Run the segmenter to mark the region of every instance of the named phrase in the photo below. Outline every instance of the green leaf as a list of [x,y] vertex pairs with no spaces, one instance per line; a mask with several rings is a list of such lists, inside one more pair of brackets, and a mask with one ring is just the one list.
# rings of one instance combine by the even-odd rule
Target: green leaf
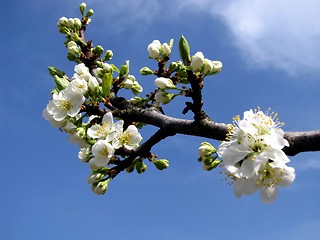
[[190,47],[185,37],[182,35],[179,42],[179,48],[180,56],[183,61],[184,64],[188,66],[188,64],[189,66],[191,62],[190,51]]
[[110,73],[106,73],[103,75],[102,82],[102,87],[103,97],[109,96],[110,94],[112,82],[113,78],[112,79],[112,74]]

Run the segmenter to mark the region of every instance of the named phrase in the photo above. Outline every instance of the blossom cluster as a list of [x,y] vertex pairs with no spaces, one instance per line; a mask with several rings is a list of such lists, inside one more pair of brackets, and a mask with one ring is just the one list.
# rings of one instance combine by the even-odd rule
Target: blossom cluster
[[235,116],[233,125],[229,129],[229,133],[228,140],[221,143],[217,151],[218,155],[223,159],[223,167],[225,172],[234,184],[234,192],[237,197],[251,194],[259,190],[261,199],[264,203],[272,203],[275,199],[278,193],[278,186],[284,187],[290,185],[295,179],[295,169],[286,165],[290,161],[282,150],[285,146],[289,146],[288,142],[284,137],[284,132],[280,128],[283,124],[278,121],[277,114],[273,113],[269,115],[269,111],[265,113],[259,109],[244,112],[243,120]]
[[[83,64],[79,64],[74,67],[75,72],[72,78],[68,79],[61,74],[53,75],[57,86],[52,95],[52,100],[50,100],[43,112],[43,117],[51,123],[55,127],[59,128],[67,133],[69,142],[78,144],[81,149],[78,156],[82,162],[88,162],[89,167],[93,170],[104,168],[109,164],[117,149],[121,149],[132,150],[137,148],[142,138],[135,125],[130,125],[125,129],[123,119],[115,122],[112,113],[107,111],[103,116],[89,115],[81,110],[84,104],[89,104],[92,99],[99,98],[99,91],[101,92],[98,78],[90,74],[89,69]],[[105,192],[107,188],[108,179],[101,179],[102,172],[96,182],[91,180],[92,188],[97,194],[101,194]]]

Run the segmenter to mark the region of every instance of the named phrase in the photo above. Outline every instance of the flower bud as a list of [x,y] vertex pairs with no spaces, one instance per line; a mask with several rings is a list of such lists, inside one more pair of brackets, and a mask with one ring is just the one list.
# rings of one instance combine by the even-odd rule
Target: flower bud
[[93,9],[89,9],[86,15],[86,17],[91,17],[94,13]]
[[136,95],[142,92],[143,90],[142,85],[141,87],[137,81],[135,81],[132,86],[131,89],[132,92]]
[[92,76],[90,76],[88,82],[88,86],[90,90],[94,92],[97,86],[99,86],[99,84],[96,78]]
[[159,40],[154,40],[153,42],[148,45],[147,49],[149,53],[150,58],[154,59],[158,59],[160,56],[160,54],[161,44]]
[[153,162],[155,165],[157,169],[162,170],[163,170],[169,167],[169,161],[165,159],[161,159],[159,160],[154,160],[154,162]]
[[162,104],[166,104],[170,102],[175,96],[176,95],[172,94],[166,92],[162,90],[158,90],[155,95],[155,97],[154,97],[156,101],[162,103]]
[[110,180],[110,178],[106,179],[108,180],[102,181],[98,183],[97,184],[93,183],[91,188],[93,192],[94,192],[99,195],[102,195],[107,191],[109,182]]
[[60,29],[60,27],[64,27],[68,26],[68,19],[66,17],[62,17],[58,20],[57,24]]
[[160,77],[156,79],[154,83],[155,83],[155,85],[161,89],[176,89],[176,87],[173,83],[171,79],[162,77]]
[[125,65],[121,65],[120,68],[120,74],[119,72],[120,77],[124,77],[124,76],[128,75],[129,71],[129,65],[127,64]]
[[200,145],[199,150],[198,148],[198,153],[200,157],[201,158],[208,157],[212,155],[212,154],[216,152],[216,150],[210,143],[206,142],[202,142]]
[[78,46],[74,41],[70,41],[70,43],[69,41],[67,45],[68,51],[69,53],[73,55],[79,55],[81,51],[81,50]]
[[82,24],[80,19],[78,18],[74,18],[74,29],[75,27],[78,31],[82,26]]
[[169,66],[169,69],[170,73],[171,73],[178,69],[179,66],[177,62],[171,62]]
[[91,173],[87,178],[87,182],[90,184],[92,184],[100,180],[104,177],[104,175],[100,173]]
[[86,8],[86,3],[81,3],[80,6],[79,5],[81,15],[84,15],[84,12]]
[[98,56],[100,56],[104,51],[103,47],[99,45],[98,45],[92,49],[92,53]]
[[167,43],[163,43],[165,44],[162,44],[161,49],[162,54],[167,56],[170,55],[171,51],[171,48],[170,47]]
[[140,69],[140,74],[143,75],[150,75],[154,73],[151,69],[147,67],[144,67]]
[[138,173],[140,174],[146,171],[147,167],[147,165],[140,161],[138,161],[135,166]]
[[137,107],[141,107],[144,102],[145,102],[143,98],[136,96],[132,98],[131,97],[130,102],[131,104]]
[[107,50],[104,56],[103,61],[108,61],[112,59],[113,55],[113,54],[112,50]]
[[202,71],[202,74],[206,75],[210,75],[212,71],[213,67],[213,62],[210,60],[206,58],[204,60],[204,67]]
[[102,67],[104,71],[108,73],[112,73],[113,71],[113,69],[111,65],[107,63],[102,63]]
[[202,66],[204,63],[204,56],[202,52],[197,52],[192,58],[191,63],[190,65],[193,71],[198,72],[200,71]]
[[204,165],[202,166],[204,170],[210,171],[216,168],[222,161],[220,160],[214,160],[211,164],[207,165]]
[[222,69],[223,65],[222,62],[218,61],[212,61],[213,65],[212,74],[219,73]]

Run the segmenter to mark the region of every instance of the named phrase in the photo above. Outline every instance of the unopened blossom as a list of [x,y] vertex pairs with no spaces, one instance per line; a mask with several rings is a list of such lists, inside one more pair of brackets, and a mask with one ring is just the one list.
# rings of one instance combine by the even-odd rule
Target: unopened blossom
[[116,149],[123,147],[124,147],[129,150],[131,150],[137,147],[141,141],[142,139],[141,134],[139,133],[137,128],[133,125],[129,125],[127,129],[123,132],[123,123],[125,123],[121,120],[115,124],[115,129],[116,133],[113,139],[112,144]]
[[175,96],[175,95],[164,91],[160,89],[160,90],[157,91],[154,97],[156,101],[162,103],[162,104],[166,104],[170,102]]
[[88,79],[88,86],[91,91],[95,91],[95,90],[99,85],[99,84],[96,78],[95,77],[90,75]]
[[210,143],[206,142],[202,142],[200,145],[200,147],[198,149],[198,153],[200,158],[209,157],[214,153],[216,152],[216,150]]
[[58,93],[54,93],[53,96],[53,100],[48,102],[50,103],[47,106],[47,110],[49,114],[53,117],[55,121],[60,121],[64,120],[67,116],[73,117],[77,115],[78,114],[80,110],[80,106],[84,103],[85,99],[85,98],[81,92],[79,91],[74,92],[68,88],[62,90]]
[[103,116],[102,121],[100,124],[95,124],[88,129],[87,132],[88,136],[94,139],[99,139],[104,138],[108,140],[109,141],[111,141],[113,137],[114,129],[113,116],[111,112],[108,112]]
[[81,148],[78,154],[78,158],[82,161],[80,162],[87,162],[90,156],[91,150],[91,148]]
[[77,44],[73,41],[69,41],[71,42],[68,42],[67,46],[68,50],[69,53],[75,55],[79,55],[81,51],[81,50]]
[[165,43],[161,45],[161,51],[163,55],[170,55],[171,52],[171,48],[168,43]]
[[192,58],[191,63],[190,65],[193,71],[198,72],[200,71],[202,66],[203,66],[204,62],[204,56],[202,52],[197,52]]
[[161,89],[175,89],[176,87],[173,83],[171,79],[162,77],[158,77],[157,79],[156,77],[154,84],[155,82],[155,85]]
[[149,56],[153,59],[158,59],[160,56],[161,44],[159,40],[154,40],[153,42],[148,45],[147,49],[149,53]]
[[123,80],[123,85],[125,89],[131,89],[133,85],[136,80],[136,78],[132,75],[128,75],[124,81]]

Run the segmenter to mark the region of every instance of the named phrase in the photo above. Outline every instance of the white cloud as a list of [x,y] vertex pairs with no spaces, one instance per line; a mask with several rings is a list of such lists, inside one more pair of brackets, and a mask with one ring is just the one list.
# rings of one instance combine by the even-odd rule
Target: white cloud
[[319,62],[320,56],[320,17],[319,13],[320,7],[320,2],[315,0],[296,1],[288,0],[279,1],[275,0],[239,0],[235,1],[227,1],[210,10],[212,14],[221,16],[233,34],[235,44],[241,51],[248,62],[257,64],[262,67],[269,68],[276,68],[284,70],[289,74],[294,75],[299,72],[320,71],[320,66]]
[[172,18],[179,16],[179,11],[202,11],[210,13],[215,17],[219,17],[226,25],[231,34],[232,40],[241,53],[244,58],[251,66],[268,69],[281,69],[291,75],[295,75],[299,73],[317,72],[320,71],[320,66],[319,62],[320,56],[320,1],[314,0],[306,0],[302,1],[294,0],[231,0],[227,1],[223,0],[161,0],[155,0],[151,1],[143,0],[127,0],[115,1],[91,0],[97,8],[97,15],[106,20],[117,31],[121,31],[127,28],[137,27],[138,29],[144,28],[155,19],[164,16]]

